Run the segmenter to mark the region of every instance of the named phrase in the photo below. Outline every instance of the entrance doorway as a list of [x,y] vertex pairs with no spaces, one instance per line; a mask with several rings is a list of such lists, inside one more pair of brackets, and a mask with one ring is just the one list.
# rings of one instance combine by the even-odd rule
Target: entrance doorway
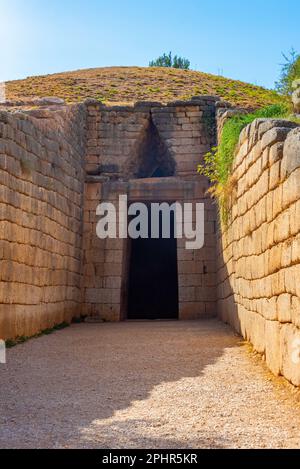
[[[155,239],[150,238],[144,239],[139,238],[131,240],[131,247],[130,251],[128,297],[128,308],[127,319],[178,319],[178,281],[177,258],[177,240],[175,237],[175,218],[173,213],[171,213],[171,221],[170,238],[164,240],[160,228],[159,238]],[[151,212],[149,209],[149,232],[151,233]]]

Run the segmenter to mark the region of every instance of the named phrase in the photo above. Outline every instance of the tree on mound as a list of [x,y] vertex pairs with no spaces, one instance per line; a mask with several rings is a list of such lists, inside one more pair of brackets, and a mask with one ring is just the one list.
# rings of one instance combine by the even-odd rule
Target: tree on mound
[[287,54],[282,54],[285,61],[281,66],[281,75],[279,81],[275,85],[276,90],[280,93],[284,95],[291,95],[293,91],[293,83],[296,79],[300,79],[300,55],[293,49]]
[[169,52],[169,54],[164,53],[163,55],[154,60],[149,63],[149,67],[167,67],[181,69],[189,70],[190,68],[190,62],[188,59],[175,55],[173,58],[172,53],[173,52]]

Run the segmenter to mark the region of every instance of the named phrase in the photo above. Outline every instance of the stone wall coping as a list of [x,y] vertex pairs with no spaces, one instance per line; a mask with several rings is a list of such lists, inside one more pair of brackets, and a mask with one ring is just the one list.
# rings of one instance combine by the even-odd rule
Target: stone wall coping
[[206,95],[202,95],[198,96],[194,96],[189,100],[178,100],[172,101],[165,103],[154,101],[138,101],[134,103],[130,104],[123,105],[113,104],[107,105],[101,102],[94,99],[89,99],[85,100],[83,104],[87,106],[91,106],[108,111],[120,111],[137,109],[142,108],[157,108],[178,107],[206,105],[215,105],[217,102],[219,106],[227,107],[228,103],[222,101],[220,97],[216,96]]
[[[0,112],[6,112],[9,114],[13,114],[17,113],[32,116],[40,119],[45,118],[49,118],[51,115],[65,111],[71,108],[81,107],[92,108],[108,112],[119,111],[127,112],[138,111],[146,111],[176,107],[205,106],[212,106],[220,108],[227,108],[231,105],[217,96],[205,95],[198,95],[200,96],[195,96],[188,100],[176,100],[166,103],[154,101],[138,101],[126,104],[112,104],[108,105],[93,98],[88,98],[81,103],[68,105],[55,103],[47,105],[45,100],[45,105],[41,105],[31,109],[22,108],[20,102],[20,108],[9,108],[9,106],[3,106]],[[27,103],[22,103],[23,107]]]
[[[268,133],[274,132],[274,129],[282,129],[283,134],[281,139],[277,141],[284,141],[288,132],[300,126],[297,123],[284,119],[259,118],[254,120],[251,124],[247,125],[241,132],[238,144],[235,151],[235,167],[240,164],[242,159],[247,156],[250,151],[258,142],[262,141],[264,135]],[[247,151],[242,158],[238,158],[240,152],[242,146],[245,144],[246,140],[248,140],[247,147]]]
[[129,185],[134,186],[154,186],[174,186],[174,185],[182,187],[193,187],[193,181],[185,181],[176,177],[164,177],[162,178],[151,178],[135,179],[131,179],[128,181]]
[[132,187],[136,188],[139,187],[143,188],[150,187],[156,187],[160,186],[169,187],[191,188],[196,185],[203,184],[203,182],[201,179],[196,181],[189,181],[183,180],[178,177],[149,178],[137,179],[131,179],[127,181],[117,181],[109,180],[101,176],[89,176],[88,180],[85,181],[88,183],[100,183],[105,184],[115,190],[122,190],[123,188]]

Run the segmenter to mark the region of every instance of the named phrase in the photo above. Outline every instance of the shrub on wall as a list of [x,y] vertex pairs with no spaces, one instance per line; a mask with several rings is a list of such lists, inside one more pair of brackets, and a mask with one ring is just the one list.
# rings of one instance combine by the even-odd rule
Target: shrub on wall
[[249,124],[258,118],[286,118],[290,115],[290,110],[288,106],[284,104],[275,104],[248,114],[238,114],[227,121],[224,126],[222,132],[219,146],[214,148],[204,156],[204,163],[198,165],[198,172],[208,178],[212,184],[210,191],[216,198],[218,202],[221,219],[225,224],[228,219],[229,208],[231,204],[231,201],[236,183],[232,175],[232,167],[236,149],[241,131]]

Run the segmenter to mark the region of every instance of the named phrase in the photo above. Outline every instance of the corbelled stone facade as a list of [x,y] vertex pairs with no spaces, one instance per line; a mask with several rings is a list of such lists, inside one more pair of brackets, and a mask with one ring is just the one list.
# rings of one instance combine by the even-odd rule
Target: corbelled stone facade
[[215,115],[217,98],[205,97],[188,102],[171,103],[167,106],[156,103],[138,103],[134,106],[108,107],[92,100],[82,105],[67,107],[56,104],[48,108],[10,113],[2,110],[0,121],[1,233],[0,334],[3,339],[30,335],[77,316],[89,315],[112,321],[127,319],[126,302],[128,279],[129,248],[127,240],[117,239],[100,240],[96,234],[96,206],[103,201],[117,201],[118,196],[126,194],[129,201],[166,201],[203,202],[205,206],[205,221],[206,243],[203,250],[188,251],[184,249],[185,239],[177,240],[179,301],[179,317],[185,320],[216,315],[216,268],[215,264],[216,214],[215,206],[207,194],[208,182],[195,172],[202,155],[215,143]]
[[179,319],[195,319],[216,315],[216,266],[215,261],[216,223],[217,217],[215,205],[207,193],[208,183],[206,179],[197,175],[196,169],[203,156],[215,142],[215,124],[216,98],[204,97],[188,102],[179,102],[164,106],[158,103],[140,103],[131,107],[118,107],[108,108],[96,102],[87,103],[88,115],[86,168],[87,176],[85,196],[83,248],[84,252],[84,301],[83,310],[86,315],[100,317],[106,320],[118,321],[127,317],[128,262],[129,252],[128,240],[118,239],[99,240],[96,235],[96,207],[102,201],[112,201],[117,203],[119,195],[127,195],[129,202],[175,201],[182,202],[201,202],[205,204],[205,247],[200,250],[188,250],[184,249],[185,239],[178,239],[177,244],[179,300]]

